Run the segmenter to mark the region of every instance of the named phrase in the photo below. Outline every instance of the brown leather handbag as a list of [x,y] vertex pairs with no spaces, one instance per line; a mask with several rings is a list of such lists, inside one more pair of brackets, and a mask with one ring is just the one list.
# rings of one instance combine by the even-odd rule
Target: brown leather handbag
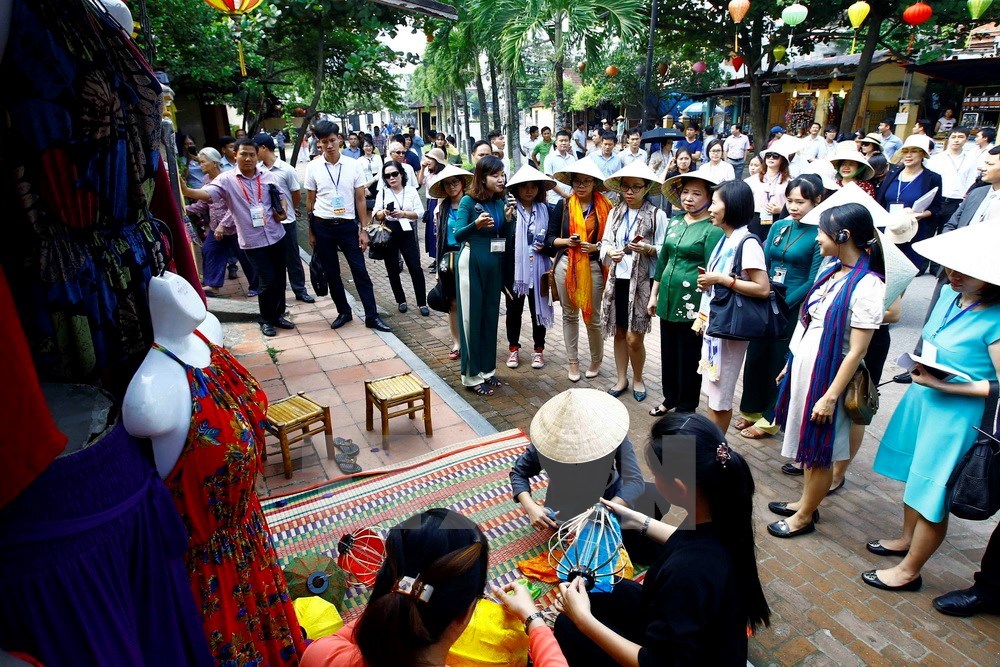
[[542,274],[540,281],[541,298],[545,299],[549,299],[552,303],[560,301],[553,269]]
[[862,361],[847,387],[844,399],[844,406],[847,414],[855,424],[864,425],[870,425],[879,408],[879,396],[877,388],[873,383],[866,365]]

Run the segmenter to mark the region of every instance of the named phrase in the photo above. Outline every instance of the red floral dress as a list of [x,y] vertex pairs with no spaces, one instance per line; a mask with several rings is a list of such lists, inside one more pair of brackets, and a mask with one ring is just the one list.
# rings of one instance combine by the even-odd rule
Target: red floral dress
[[226,667],[272,667],[296,664],[305,647],[283,574],[270,541],[269,530],[253,485],[261,464],[267,398],[255,379],[226,350],[209,342],[200,332],[195,332],[211,349],[211,364],[203,369],[187,365],[167,349],[154,343],[153,347],[185,367],[191,390],[193,405],[190,433],[177,463],[165,481],[189,533],[186,561],[196,604],[200,607],[204,631],[217,664]]

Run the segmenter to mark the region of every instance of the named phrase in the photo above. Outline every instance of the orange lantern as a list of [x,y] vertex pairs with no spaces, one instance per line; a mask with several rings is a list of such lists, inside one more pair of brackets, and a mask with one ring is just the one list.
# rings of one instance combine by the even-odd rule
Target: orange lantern
[[[218,11],[225,13],[238,26],[239,17],[251,11],[261,4],[262,0],[204,0],[207,4]],[[241,74],[246,78],[247,74],[245,65],[244,54],[239,29],[237,29],[236,36]]]
[[902,17],[903,21],[912,27],[907,53],[911,53],[913,47],[915,38],[915,27],[925,22],[932,16],[933,12],[932,8],[924,2],[920,1],[910,6],[903,12]]
[[607,76],[612,77],[616,76],[619,72],[619,68],[613,65],[611,65],[606,68],[605,72]]
[[734,41],[734,50],[738,52],[738,42],[739,26],[751,6],[749,0],[730,0],[728,6],[728,10],[734,23],[737,24],[736,31],[736,35]]
[[668,70],[668,66],[667,63],[658,63],[657,70],[658,74],[662,77],[666,75]]
[[584,73],[588,64],[584,61],[582,61],[578,64],[577,68],[580,73]]

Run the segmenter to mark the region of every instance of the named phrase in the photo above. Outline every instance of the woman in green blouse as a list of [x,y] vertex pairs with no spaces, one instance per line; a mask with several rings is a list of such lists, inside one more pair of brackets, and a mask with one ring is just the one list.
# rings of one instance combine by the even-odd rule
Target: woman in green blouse
[[713,187],[718,184],[714,177],[696,171],[667,179],[661,189],[675,210],[684,210],[669,221],[654,273],[648,312],[659,317],[662,381],[664,398],[660,405],[650,411],[649,415],[660,416],[673,409],[679,412],[694,412],[699,404],[701,377],[697,371],[701,355],[701,336],[691,328],[701,299],[697,287],[698,268],[706,266],[713,250],[724,233],[710,222],[708,212]]
[[773,423],[774,409],[778,391],[775,379],[785,364],[791,336],[794,330],[803,298],[814,282],[822,259],[817,242],[818,227],[800,222],[802,218],[821,202],[824,191],[823,181],[817,174],[806,174],[790,181],[785,190],[788,217],[771,224],[764,248],[770,279],[773,285],[782,285],[785,290],[785,300],[792,315],[785,336],[780,339],[751,341],[747,351],[743,373],[743,391],[740,407],[741,417],[735,422],[735,428],[745,437],[751,439],[763,438],[778,432],[779,426]]

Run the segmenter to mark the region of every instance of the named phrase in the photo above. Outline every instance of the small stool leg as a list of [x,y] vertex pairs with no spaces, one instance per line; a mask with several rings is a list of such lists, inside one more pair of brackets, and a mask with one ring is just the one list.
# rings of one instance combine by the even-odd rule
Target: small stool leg
[[388,437],[388,404],[387,406],[388,401],[382,401],[379,406],[380,408],[382,437],[384,439]]
[[332,425],[332,421],[329,407],[323,407],[324,421],[324,430],[328,460],[335,458],[336,449],[334,445]]
[[407,402],[408,409],[409,411],[408,416],[411,420],[415,419],[414,405],[414,401],[411,400]]
[[279,438],[280,444],[285,477],[287,479],[292,479],[292,467],[290,451],[290,446],[288,441],[288,437],[284,430],[279,431]]
[[426,436],[433,436],[432,420],[430,406],[431,408],[430,392],[430,388],[424,388],[423,405],[425,432]]
[[372,431],[374,427],[373,424],[373,399],[367,381],[365,384],[365,394],[366,416],[366,431]]

